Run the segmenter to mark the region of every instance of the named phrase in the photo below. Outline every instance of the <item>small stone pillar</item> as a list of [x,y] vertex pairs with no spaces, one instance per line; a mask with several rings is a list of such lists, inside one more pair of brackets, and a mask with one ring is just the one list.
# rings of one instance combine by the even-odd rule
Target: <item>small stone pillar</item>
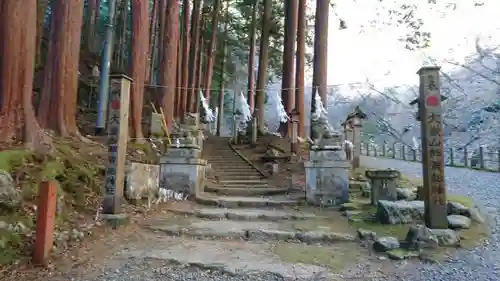
[[361,136],[362,120],[367,118],[366,114],[360,110],[358,105],[353,112],[347,116],[345,123],[350,125],[349,126],[352,130],[352,141],[354,148],[353,147],[352,164],[353,168],[355,169],[360,167],[361,145]]
[[252,118],[251,138],[251,143],[252,145],[256,145],[257,143],[258,131],[258,127],[257,116],[254,110],[254,114]]
[[233,136],[232,143],[235,144],[239,144],[239,134],[240,134],[238,126],[240,120],[241,120],[239,115],[238,113],[234,113],[233,116]]
[[292,123],[291,134],[292,138],[291,139],[291,151],[292,155],[297,155],[299,152],[298,132],[299,117],[299,113],[294,109],[291,113],[291,119]]
[[381,200],[396,201],[397,199],[397,191],[396,193],[397,184],[396,180],[400,177],[400,172],[396,170],[389,169],[387,170],[370,170],[365,172],[365,176],[370,180],[371,188],[371,204],[376,205],[380,199]]
[[160,158],[160,187],[189,196],[196,196],[203,192],[205,173],[205,169],[207,164],[206,160],[201,159],[201,148],[188,139],[179,139],[179,143],[169,146],[167,153]]
[[127,153],[127,147],[129,123],[130,89],[132,80],[128,77],[124,75],[110,75],[110,98],[108,122],[107,128],[108,132],[108,137],[107,142],[109,154],[109,160],[106,171],[104,185],[103,200],[102,204],[103,208],[102,217],[115,227],[127,216],[121,213],[121,206],[123,199],[125,175],[125,165]]
[[348,188],[349,182],[348,173],[349,163],[346,159],[345,153],[341,141],[341,135],[336,135],[333,142],[318,144],[313,145],[309,153],[309,161],[304,162],[306,182],[306,191],[307,201],[315,205],[330,206],[335,206],[347,202],[349,198],[349,193]]

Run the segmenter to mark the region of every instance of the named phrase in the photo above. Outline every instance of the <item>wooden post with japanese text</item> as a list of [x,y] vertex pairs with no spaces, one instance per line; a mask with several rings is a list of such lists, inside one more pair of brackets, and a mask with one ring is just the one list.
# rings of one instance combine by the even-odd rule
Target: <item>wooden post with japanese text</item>
[[105,178],[103,200],[103,214],[109,220],[113,220],[118,219],[117,215],[121,215],[121,206],[123,198],[125,170],[129,123],[129,111],[131,79],[124,75],[110,75],[110,98],[108,124],[107,128],[108,130],[108,164]]
[[426,226],[432,229],[444,229],[448,228],[447,215],[447,207],[446,192],[444,170],[444,151],[443,140],[442,109],[441,102],[447,99],[440,94],[440,80],[439,73],[440,67],[434,66],[430,67],[423,67],[417,73],[420,78],[419,98],[411,103],[411,105],[418,104],[418,118],[421,122],[422,157],[425,204],[425,220]]

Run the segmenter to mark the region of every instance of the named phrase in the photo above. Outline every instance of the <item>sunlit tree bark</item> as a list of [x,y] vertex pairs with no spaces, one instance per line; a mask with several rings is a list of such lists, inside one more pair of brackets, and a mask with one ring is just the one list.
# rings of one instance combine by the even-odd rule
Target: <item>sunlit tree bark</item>
[[17,141],[24,141],[29,148],[35,147],[35,137],[42,133],[35,117],[32,102],[32,88],[34,65],[36,52],[37,8],[37,4],[36,0],[27,0],[23,1],[13,0],[5,0],[0,2],[0,38],[9,38],[9,40],[0,40],[0,47],[0,95],[0,142],[9,143]]
[[135,141],[142,142],[144,137],[142,130],[142,114],[144,94],[144,87],[146,76],[149,40],[148,13],[148,2],[141,0],[132,0],[132,47],[131,54],[132,58],[131,69],[131,77],[134,82],[131,88],[131,136]]
[[83,16],[83,0],[54,0],[52,9],[53,13],[51,28],[51,36],[49,44],[49,61],[45,67],[44,74],[44,84],[40,100],[38,115],[39,122],[42,127],[53,130],[62,136],[66,136],[75,135],[80,136],[76,123],[79,55],[80,51],[80,44]]

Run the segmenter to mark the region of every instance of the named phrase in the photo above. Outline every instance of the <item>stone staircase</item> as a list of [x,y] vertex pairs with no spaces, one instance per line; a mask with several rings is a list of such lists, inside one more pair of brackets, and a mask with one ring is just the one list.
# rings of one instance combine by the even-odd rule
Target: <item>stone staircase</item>
[[263,173],[253,166],[229,144],[231,139],[227,138],[210,136],[204,143],[203,156],[211,166],[218,179],[216,183],[210,183],[206,186],[203,194],[197,198],[199,203],[228,207],[249,206],[275,206],[296,204],[303,194],[290,194],[288,188],[278,187],[273,187]]
[[[373,258],[365,248],[355,252],[358,240],[357,228],[349,223],[348,219],[335,209],[318,209],[297,203],[304,197],[304,192],[295,193],[287,188],[280,188],[273,186],[273,179],[267,177],[256,168],[237,150],[229,144],[230,139],[210,136],[203,144],[203,158],[207,160],[218,180],[207,185],[202,194],[197,195],[196,202],[188,201],[174,201],[166,207],[170,214],[146,222],[143,226],[158,233],[164,233],[172,239],[180,238],[182,242],[174,242],[175,246],[164,246],[169,243],[158,243],[157,248],[163,248],[168,258],[181,264],[195,264],[200,267],[215,268],[234,274],[245,274],[249,276],[253,271],[268,274],[274,277],[258,278],[249,277],[249,280],[346,280],[347,273],[360,264],[366,264],[368,258]],[[161,255],[145,254],[156,258]],[[244,149],[241,145],[238,149]]]

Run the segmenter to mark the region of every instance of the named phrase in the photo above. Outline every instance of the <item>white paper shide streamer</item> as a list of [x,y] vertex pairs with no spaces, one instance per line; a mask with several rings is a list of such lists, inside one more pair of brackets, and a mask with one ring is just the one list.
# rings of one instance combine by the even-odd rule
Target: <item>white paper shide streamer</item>
[[201,104],[204,110],[205,114],[204,119],[205,117],[205,122],[209,123],[211,122],[215,122],[216,120],[216,116],[213,111],[209,106],[208,102],[204,96],[202,91],[200,89],[199,93]]
[[246,98],[242,91],[240,94],[236,96],[235,106],[236,110],[236,114],[238,114],[240,118],[235,122],[238,122],[237,127],[237,128],[239,132],[243,132],[246,130],[248,123],[251,119],[251,115],[250,108],[246,99]]
[[320,119],[321,118],[327,119],[328,117],[328,113],[322,102],[321,98],[319,94],[315,94],[314,96],[315,102],[315,111],[313,112],[312,119],[315,120],[315,121]]

